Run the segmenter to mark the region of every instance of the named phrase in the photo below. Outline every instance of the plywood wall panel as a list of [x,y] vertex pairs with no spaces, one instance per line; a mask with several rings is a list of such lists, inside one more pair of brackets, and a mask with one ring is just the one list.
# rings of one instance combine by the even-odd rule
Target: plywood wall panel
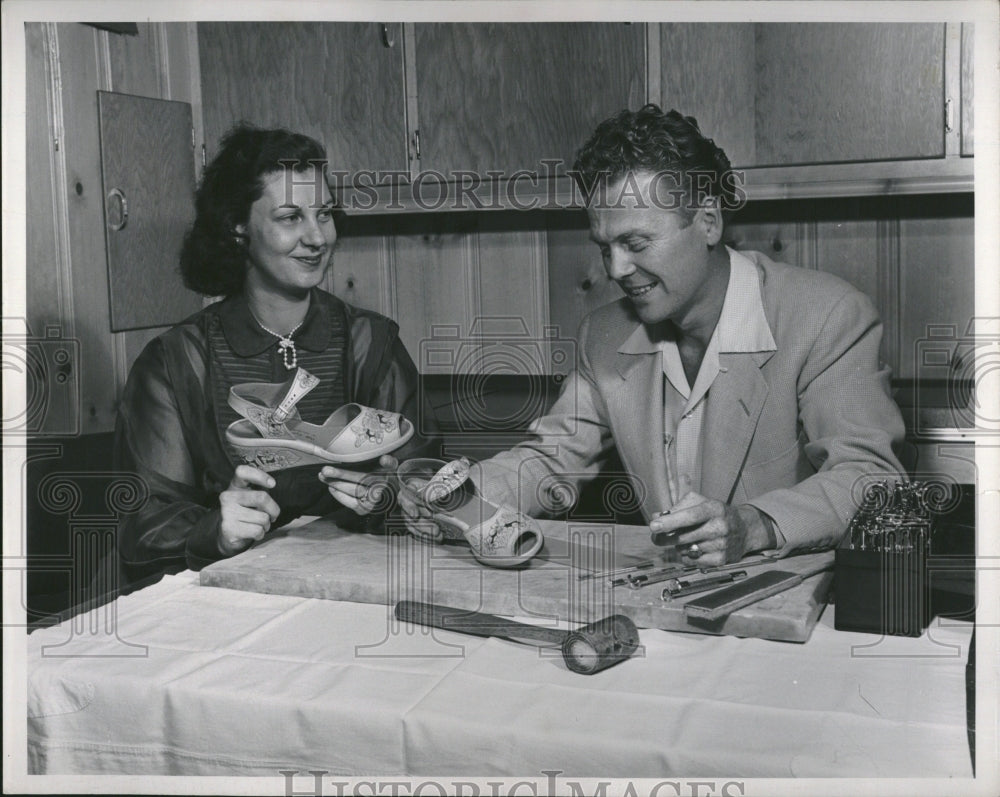
[[816,224],[816,236],[818,252],[818,268],[841,277],[876,301],[879,293],[878,250],[878,223],[874,220],[824,220]]
[[939,157],[944,154],[943,85],[945,25],[941,24],[802,24],[774,23],[756,25],[757,89],[756,104],[757,165],[781,165],[862,160]]
[[966,156],[974,155],[974,34],[975,26],[971,23],[964,23],[961,27],[961,56],[960,60],[961,110],[961,155]]
[[316,137],[326,145],[332,169],[407,169],[401,35],[392,48],[384,46],[379,23],[243,23],[229,22],[198,24],[205,134],[209,157],[216,151],[220,136],[237,121],[244,120],[266,127],[284,127]]
[[392,238],[393,278],[401,338],[422,372],[429,373],[449,373],[475,362],[475,354],[469,344],[471,321],[479,315],[476,253],[474,247],[474,220],[460,220],[457,227],[427,222],[426,232],[402,231]]
[[929,325],[953,325],[957,335],[964,335],[974,314],[975,292],[974,245],[974,219],[970,217],[951,217],[904,219],[900,220],[900,336],[903,349],[900,353],[900,376],[904,378],[921,378],[917,349],[919,341],[927,339]]
[[738,250],[746,251],[750,250],[760,252],[776,262],[805,267],[814,267],[813,254],[808,244],[810,229],[802,224],[792,221],[759,221],[733,224],[724,232],[724,239],[727,244]]
[[479,219],[476,241],[479,269],[478,285],[481,320],[480,326],[484,333],[504,331],[511,343],[521,346],[516,356],[493,357],[487,365],[491,372],[527,375],[548,373],[550,369],[550,350],[545,328],[548,324],[548,288],[545,237],[544,232],[527,229],[509,229],[499,215],[482,215]]
[[180,321],[201,307],[201,297],[184,287],[178,269],[181,242],[194,219],[194,176],[191,133],[191,109],[187,103],[106,92],[100,92],[101,160],[105,196],[118,190],[127,202],[128,216],[122,217],[121,230],[107,224],[106,241],[111,300],[111,322],[114,332],[165,326]]
[[[110,69],[107,85],[99,87],[117,92],[159,99],[169,99],[190,102],[194,99],[197,76],[193,71],[192,54],[196,65],[196,52],[192,53],[192,42],[189,29],[193,23],[138,23],[138,36],[103,33]],[[114,334],[119,385],[123,385],[135,357],[141,350],[147,340],[170,327],[162,326],[140,331],[130,330]],[[175,314],[175,320],[181,320],[195,305],[189,303]],[[192,126],[200,128],[200,107],[193,107]],[[196,163],[196,150],[191,147],[189,155],[194,170]],[[167,203],[177,202],[178,197],[165,197]]]
[[162,23],[145,23],[138,23],[139,32],[138,36],[108,33],[102,35],[107,36],[111,74],[111,90],[118,92],[148,97],[165,98],[164,84],[165,80],[161,68],[162,48],[161,31]]
[[[51,127],[48,72],[48,54],[45,30],[41,23],[29,23],[25,25],[26,47],[26,172],[28,183],[25,211],[26,227],[25,291],[27,320],[32,332],[41,335],[46,325],[60,324],[64,320],[60,266],[61,257],[56,226],[56,212],[53,194],[53,133]],[[10,267],[8,275],[17,270]],[[5,291],[12,287],[8,281]]]
[[333,256],[333,264],[323,287],[351,305],[381,313],[391,317],[395,317],[392,265],[389,261],[390,250],[385,237],[370,235],[343,236],[338,241]]
[[416,24],[416,59],[422,168],[444,172],[463,168],[483,174],[488,170],[512,171],[523,168],[541,170],[540,159],[560,159],[571,164],[575,152],[598,122],[621,109],[641,105],[645,97],[643,25],[564,23],[503,24]]
[[88,433],[111,431],[114,423],[117,394],[110,322],[107,269],[104,238],[103,203],[97,111],[99,31],[76,23],[61,23],[57,27],[61,69],[61,98],[66,135],[63,142],[69,226],[68,231],[72,269],[72,303],[75,332],[81,346],[81,432]]
[[580,226],[551,229],[547,234],[550,323],[555,326],[560,336],[575,338],[580,324],[585,315],[600,306],[619,299],[623,295],[617,284],[607,277],[598,248],[589,238],[588,227]]
[[754,27],[748,24],[684,23],[665,23],[660,25],[661,85],[660,105],[665,111],[672,108],[696,118],[703,133],[724,149],[734,166],[753,165],[756,157],[754,100],[756,80]]

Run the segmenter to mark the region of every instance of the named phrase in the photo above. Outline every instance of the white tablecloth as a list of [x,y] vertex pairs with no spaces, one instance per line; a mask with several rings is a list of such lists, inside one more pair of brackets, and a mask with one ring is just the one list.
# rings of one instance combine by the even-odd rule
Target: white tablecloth
[[741,777],[963,777],[972,774],[966,733],[965,670],[971,627],[967,623],[936,624],[919,640],[835,632],[830,606],[806,644],[643,630],[643,655],[591,677],[570,673],[555,653],[512,643],[396,624],[388,607],[258,594],[198,586],[196,574],[185,572],[58,627],[36,631],[28,639],[28,771],[55,774],[232,774],[277,776],[280,770],[323,770],[332,774],[528,775],[554,770],[580,777],[736,776]]

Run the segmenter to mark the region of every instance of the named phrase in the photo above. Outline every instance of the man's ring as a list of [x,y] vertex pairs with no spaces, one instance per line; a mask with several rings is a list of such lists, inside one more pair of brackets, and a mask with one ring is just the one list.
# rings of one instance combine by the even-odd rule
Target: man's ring
[[696,543],[691,545],[687,548],[686,555],[692,558],[699,558],[702,553],[698,545]]

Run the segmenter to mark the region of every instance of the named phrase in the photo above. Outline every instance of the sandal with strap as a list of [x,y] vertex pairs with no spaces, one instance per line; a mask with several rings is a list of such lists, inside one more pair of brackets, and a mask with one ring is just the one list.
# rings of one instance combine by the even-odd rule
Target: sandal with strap
[[231,387],[228,404],[245,418],[234,422],[226,429],[226,439],[240,457],[247,463],[266,471],[271,471],[306,465],[347,464],[366,462],[391,452],[408,442],[414,432],[414,425],[399,414],[351,403],[340,406],[321,426],[303,421],[294,405],[319,383],[319,379],[300,368],[284,383],[245,383]]
[[428,542],[462,539],[468,542],[475,558],[486,565],[502,568],[523,566],[540,551],[545,540],[538,524],[509,505],[493,503],[479,494],[469,476],[470,463],[465,457],[451,462],[428,458],[411,459],[401,463],[397,471],[401,491],[413,502],[429,511],[435,530],[424,535],[411,528],[413,535]]

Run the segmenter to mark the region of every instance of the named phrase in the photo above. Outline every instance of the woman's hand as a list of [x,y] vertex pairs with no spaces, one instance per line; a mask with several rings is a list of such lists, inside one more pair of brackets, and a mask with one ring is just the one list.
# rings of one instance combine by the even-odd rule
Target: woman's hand
[[440,540],[443,536],[436,522],[431,519],[431,512],[425,503],[414,502],[402,489],[397,496],[405,524],[411,534],[423,539]]
[[253,542],[261,539],[281,512],[279,507],[266,491],[275,486],[275,480],[265,472],[250,465],[238,465],[228,488],[219,495],[221,514],[219,544],[220,550],[227,555],[232,555],[246,548]]
[[398,465],[396,458],[386,453],[379,460],[379,469],[369,472],[352,470],[347,467],[324,466],[319,473],[319,479],[328,486],[331,495],[343,505],[361,516],[377,511],[385,513],[393,504],[393,488],[391,479]]

